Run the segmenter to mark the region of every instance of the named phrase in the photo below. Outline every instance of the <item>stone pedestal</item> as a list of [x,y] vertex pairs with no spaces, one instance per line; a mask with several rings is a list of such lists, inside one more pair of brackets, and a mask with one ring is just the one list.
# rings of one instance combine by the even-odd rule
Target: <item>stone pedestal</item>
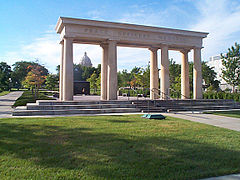
[[182,50],[181,52],[182,56],[181,73],[181,99],[189,99],[190,97],[189,80],[189,71],[188,56],[188,52],[190,51],[186,50]]

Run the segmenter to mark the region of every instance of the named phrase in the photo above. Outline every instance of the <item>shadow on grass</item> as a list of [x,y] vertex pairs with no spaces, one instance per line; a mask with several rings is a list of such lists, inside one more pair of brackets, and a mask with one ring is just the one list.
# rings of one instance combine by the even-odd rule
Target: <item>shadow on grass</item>
[[1,123],[0,130],[0,154],[13,154],[15,157],[28,160],[45,168],[62,168],[68,170],[78,171],[80,170],[96,178],[119,179],[193,179],[219,175],[231,172],[232,173],[240,171],[239,167],[240,159],[240,151],[234,151],[227,149],[223,149],[210,144],[200,143],[195,141],[185,140],[175,137],[166,136],[158,137],[128,137],[115,134],[94,132],[92,128],[65,128],[60,126],[28,125]]

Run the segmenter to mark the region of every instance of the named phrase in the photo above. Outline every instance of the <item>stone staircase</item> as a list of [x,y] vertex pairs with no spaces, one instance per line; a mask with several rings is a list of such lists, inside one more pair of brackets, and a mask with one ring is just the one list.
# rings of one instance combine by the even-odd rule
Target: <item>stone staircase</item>
[[186,100],[153,100],[155,101],[147,100],[143,100],[133,101],[133,105],[134,103],[139,110],[140,108],[142,112],[166,112],[185,111],[194,111],[215,110],[221,110],[236,109],[240,109],[240,105],[239,103],[234,101],[235,100],[226,100],[210,99],[192,100],[188,99]]
[[115,113],[131,113],[144,112],[142,113],[155,112],[157,113],[162,112],[166,112],[189,111],[198,111],[217,110],[240,109],[240,103],[236,102],[233,100],[209,100],[205,99],[199,100],[155,100],[154,101],[148,100],[144,100],[122,101],[121,100],[115,101],[67,101],[63,102],[54,100],[39,100],[35,103],[28,103],[27,106],[21,107],[17,107],[13,112],[12,116],[32,116],[55,115],[63,115],[92,114]]
[[137,106],[131,103],[133,102],[127,101],[66,101],[64,102],[52,100],[51,101],[47,100],[37,100],[36,103],[28,103],[27,106],[18,107],[13,111],[12,115],[15,116],[33,116],[54,115],[63,115],[84,114],[93,114],[114,113],[131,113],[140,112],[141,110],[135,107]]

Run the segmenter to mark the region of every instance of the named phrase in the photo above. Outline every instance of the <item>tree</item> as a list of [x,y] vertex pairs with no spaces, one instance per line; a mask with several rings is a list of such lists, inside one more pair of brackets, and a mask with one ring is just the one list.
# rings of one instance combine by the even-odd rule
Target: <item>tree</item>
[[217,73],[212,69],[214,68],[209,66],[205,63],[207,62],[202,62],[202,77],[205,83],[205,87],[207,88],[212,87],[209,89],[214,90],[218,90],[220,82],[221,81],[216,80],[216,77]]
[[[175,90],[176,91],[180,92],[181,90],[181,66],[180,64],[176,64],[176,62],[171,59],[170,62],[169,68],[170,84],[170,88]],[[216,73],[213,69],[213,68],[208,66],[205,62],[202,62],[202,77],[205,83],[206,88],[207,88],[211,86],[212,89],[217,90],[219,87],[219,83],[221,83],[217,80],[216,79]],[[189,79],[190,91],[193,91],[193,62],[189,62]]]
[[131,75],[126,69],[123,69],[121,73],[119,70],[118,75],[118,87],[125,87],[129,86],[131,79],[132,76]]
[[55,74],[48,74],[46,77],[45,82],[46,88],[50,90],[54,90],[58,85],[59,80],[57,75]]
[[13,87],[19,88],[22,87],[22,83],[27,75],[31,70],[31,67],[38,66],[39,70],[41,71],[41,75],[44,76],[46,76],[48,74],[48,70],[42,65],[41,65],[37,62],[20,61],[19,61],[14,64],[13,65],[13,71],[11,77],[12,77]]
[[142,72],[143,78],[142,79],[143,83],[143,87],[146,88],[150,88],[150,65],[148,65],[145,69],[144,68]]
[[[79,64],[74,64],[74,80],[77,81],[85,81],[95,72],[98,77],[101,72],[101,65],[99,64],[97,68],[93,67],[89,67],[83,66]],[[57,67],[58,73],[59,75],[59,68],[60,66]]]
[[7,90],[10,88],[10,79],[9,79],[11,76],[11,67],[4,62],[0,62],[0,91]]
[[181,77],[181,65],[176,63],[173,59],[170,59],[169,62],[169,74],[170,88],[176,91],[178,91],[180,92],[181,88],[179,91],[179,89],[178,87],[180,86],[181,87],[181,78],[178,77]]
[[228,84],[232,85],[233,89],[233,93],[235,89],[235,86],[238,86],[240,82],[240,45],[236,43],[235,44],[235,48],[233,45],[232,47],[228,49],[228,51],[226,55],[221,54],[223,68],[222,71],[222,77]]
[[33,89],[36,91],[34,91],[35,93],[35,97],[39,96],[38,95],[38,91],[40,87],[44,82],[46,77],[42,75],[42,71],[41,70],[42,68],[38,65],[31,65],[27,68],[30,69],[31,69],[28,73],[26,77],[25,76],[25,80],[21,83],[27,88],[31,88],[32,89],[32,93],[33,93]]
[[94,71],[92,75],[90,76],[91,77],[86,80],[90,82],[90,88],[95,90],[93,91],[96,92],[98,87],[98,80],[99,82],[98,77],[95,71]]

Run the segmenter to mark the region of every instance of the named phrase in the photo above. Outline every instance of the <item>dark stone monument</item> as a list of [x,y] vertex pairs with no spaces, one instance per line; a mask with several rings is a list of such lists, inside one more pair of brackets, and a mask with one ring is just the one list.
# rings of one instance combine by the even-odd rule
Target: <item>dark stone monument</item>
[[86,81],[74,81],[74,95],[79,94],[91,95],[90,94],[90,82]]
[[79,94],[91,95],[90,94],[90,82],[86,81],[85,80],[82,76],[83,72],[83,67],[86,68],[86,67],[91,68],[92,66],[91,60],[90,59],[87,55],[87,53],[85,52],[83,57],[78,65],[74,65],[74,95]]

